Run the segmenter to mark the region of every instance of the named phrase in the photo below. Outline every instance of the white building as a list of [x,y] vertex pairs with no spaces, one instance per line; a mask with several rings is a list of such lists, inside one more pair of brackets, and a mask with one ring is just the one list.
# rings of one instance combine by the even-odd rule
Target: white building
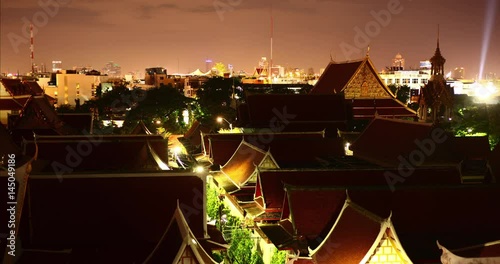
[[430,70],[401,70],[399,71],[383,72],[379,74],[381,78],[385,83],[387,85],[391,85],[393,84],[397,86],[407,85],[412,89],[418,90],[427,83],[430,77]]
[[55,83],[53,78],[39,78],[38,83],[44,89],[46,94],[56,99],[57,99],[56,106],[64,104],[68,104],[72,106],[76,106],[76,100],[79,100],[81,104],[95,96],[96,89],[100,83],[105,82],[110,78],[108,76],[79,74],[67,73],[64,69],[62,73],[55,74]]

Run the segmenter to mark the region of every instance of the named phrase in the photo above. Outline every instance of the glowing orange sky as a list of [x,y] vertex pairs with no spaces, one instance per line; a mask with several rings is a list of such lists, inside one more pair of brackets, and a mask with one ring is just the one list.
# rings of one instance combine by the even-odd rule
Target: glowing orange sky
[[[1,28],[0,72],[26,72],[30,70],[29,39],[24,37],[22,30],[25,21],[33,21],[34,16],[39,19],[35,41],[35,63],[46,63],[48,70],[52,60],[63,60],[63,68],[90,65],[99,70],[110,60],[122,65],[122,72],[136,71],[143,72],[145,67],[160,66],[166,67],[169,73],[193,71],[198,68],[205,70],[205,58],[232,64],[235,70],[242,69],[251,72],[262,56],[270,56],[270,0],[198,0],[180,1],[158,0],[145,1],[137,0],[112,0],[108,1],[86,0],[40,0],[44,3],[58,2],[59,10],[45,9],[38,4],[38,0],[1,0]],[[466,67],[466,76],[472,78],[478,73],[482,42],[486,0],[472,1],[438,0],[273,0],[274,28],[274,64],[307,69],[312,66],[317,73],[329,63],[331,53],[335,60],[355,59],[365,55],[366,46],[355,45],[356,27],[366,33],[366,26],[379,22],[380,31],[369,35],[370,54],[378,70],[390,65],[392,59],[399,51],[406,59],[407,66],[418,66],[419,61],[430,58],[435,50],[437,23],[441,28],[441,48],[443,56],[447,59],[446,71],[461,66]],[[500,29],[496,19],[485,69],[500,74],[500,52],[497,48],[500,43]],[[388,4],[397,5],[400,12],[394,13],[385,27],[371,15],[388,9]],[[342,49],[346,44],[364,51],[348,55]],[[17,39],[13,41],[14,36],[19,36],[22,40]]]

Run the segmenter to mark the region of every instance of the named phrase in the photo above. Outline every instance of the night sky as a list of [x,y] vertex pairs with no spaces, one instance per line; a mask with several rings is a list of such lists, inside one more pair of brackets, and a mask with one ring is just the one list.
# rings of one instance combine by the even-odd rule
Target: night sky
[[[356,28],[365,33],[369,33],[370,55],[377,69],[381,70],[390,65],[393,57],[399,52],[405,57],[407,67],[418,67],[419,61],[428,59],[433,55],[436,45],[437,27],[440,23],[441,51],[446,60],[445,71],[461,66],[466,67],[466,77],[473,78],[479,71],[481,54],[486,32],[485,25],[491,25],[491,38],[484,71],[500,73],[500,26],[500,21],[497,17],[500,4],[498,0],[280,0],[197,0],[181,1],[159,0],[85,0],[41,0],[40,3],[59,4],[56,12],[51,5],[48,13],[36,0],[1,0],[1,72],[30,71],[29,32],[25,21],[32,21],[36,16],[35,59],[36,64],[45,63],[50,71],[52,60],[61,60],[64,68],[89,65],[99,70],[110,60],[122,65],[122,73],[133,71],[143,72],[146,67],[161,66],[167,68],[169,73],[193,71],[198,68],[204,71],[206,58],[233,65],[235,70],[244,70],[251,73],[262,56],[270,56],[270,26],[271,2],[274,21],[274,48],[273,63],[288,67],[313,68],[317,72],[328,64],[331,55],[337,61],[361,58],[366,52],[366,43],[355,43]],[[386,14],[392,10],[391,18],[383,20],[383,26],[373,16],[373,12]],[[491,21],[486,22],[490,10]],[[349,46],[350,52],[342,50]]]

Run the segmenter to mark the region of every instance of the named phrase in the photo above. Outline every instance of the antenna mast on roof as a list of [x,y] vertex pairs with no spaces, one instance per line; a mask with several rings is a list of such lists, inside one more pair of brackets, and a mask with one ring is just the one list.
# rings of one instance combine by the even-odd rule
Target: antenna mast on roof
[[33,76],[35,73],[34,55],[34,39],[33,28],[33,24],[30,24],[30,37],[31,41],[30,48],[31,68]]
[[270,60],[268,73],[270,82],[271,82],[272,85],[272,76],[273,58],[273,40],[274,28],[273,11],[272,0],[271,0],[270,21],[271,24],[269,25],[271,26],[270,31]]

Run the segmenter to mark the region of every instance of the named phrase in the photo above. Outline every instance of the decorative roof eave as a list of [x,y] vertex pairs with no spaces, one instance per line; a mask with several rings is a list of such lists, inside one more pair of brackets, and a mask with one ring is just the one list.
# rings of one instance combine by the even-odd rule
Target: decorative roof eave
[[387,91],[392,98],[396,99],[396,95],[392,93],[392,92],[381,78],[376,69],[373,63],[369,57],[368,55],[366,59],[366,60],[370,66],[371,69],[380,85]]
[[[311,256],[314,260],[314,256],[328,241],[333,232],[339,223],[341,219],[343,214],[348,207],[350,207],[357,211],[361,214],[372,220],[381,224],[381,227],[384,223],[384,220],[382,219],[378,216],[372,213],[358,205],[352,202],[349,196],[347,194],[347,197],[343,207],[342,207],[341,211],[334,224],[330,230],[327,235],[323,240],[318,247],[313,250],[310,247],[308,248],[309,252],[309,256]],[[372,252],[371,248],[370,250],[370,254]],[[359,263],[363,263],[365,262],[361,262]],[[379,235],[380,237],[380,232]],[[372,247],[373,249],[373,244]]]
[[[388,94],[394,99],[397,97],[393,94],[387,86],[382,80],[377,72],[375,67],[369,56],[367,56],[361,61],[363,61],[358,68],[354,73],[349,80],[342,89],[341,92],[342,92],[352,83],[355,78],[355,76],[359,74],[365,65],[368,65],[370,69],[374,75],[377,80],[377,81]],[[366,99],[370,99],[372,98],[368,98]]]
[[206,263],[205,260],[209,260],[211,264],[222,264],[212,259],[208,253],[202,247],[197,239],[192,232],[180,208],[179,203],[177,203],[177,207],[171,220],[162,236],[157,244],[151,253],[143,263],[144,264],[148,263],[162,243],[166,238],[166,236],[174,221],[178,222],[178,227],[180,232],[182,236],[182,243],[176,256],[174,259],[173,263],[178,263],[184,251],[189,246],[196,258],[199,263]]
[[437,241],[436,241],[438,248],[442,250],[441,260],[443,263],[452,264],[473,263],[482,263],[486,264],[488,263],[495,264],[500,263],[500,256],[496,257],[471,258],[466,258],[458,256],[451,252]]
[[360,263],[367,263],[372,255],[374,254],[376,249],[380,243],[380,242],[386,233],[387,229],[389,229],[394,237],[393,238],[395,242],[396,243],[392,245],[398,249],[397,253],[404,261],[405,259],[405,263],[412,263],[412,262],[406,253],[398,237],[394,227],[391,220],[392,213],[391,211],[391,215],[387,218],[382,221],[381,225],[380,232],[374,242],[370,249]]
[[147,145],[149,150],[149,152],[158,166],[161,170],[170,170],[169,166],[162,160],[152,147],[149,141],[147,141]]
[[[258,174],[258,167],[260,167],[265,160],[269,157],[278,168],[280,168],[279,167],[272,155],[271,155],[269,151],[267,152],[262,151],[261,149],[249,143],[247,143],[243,138],[240,144],[235,152],[226,164],[221,168],[220,173],[226,177],[237,189],[239,189],[243,186],[245,186],[248,182],[254,175]],[[261,160],[260,160],[258,164],[253,163],[254,168],[252,172],[248,175],[245,176],[245,180],[239,183],[236,182],[229,174],[224,171],[224,167],[226,167],[226,165],[230,163],[235,156],[243,145],[247,146],[248,147],[257,152],[259,152],[264,155],[263,156]],[[217,175],[218,176],[221,174]],[[235,191],[234,189],[233,192]]]

